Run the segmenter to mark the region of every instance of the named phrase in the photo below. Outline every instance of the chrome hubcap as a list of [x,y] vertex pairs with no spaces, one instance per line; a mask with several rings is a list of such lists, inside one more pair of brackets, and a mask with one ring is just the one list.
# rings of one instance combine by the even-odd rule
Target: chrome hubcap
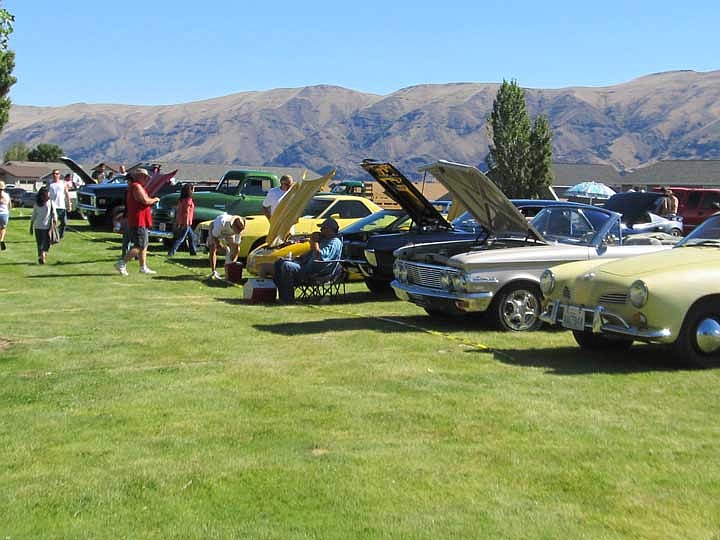
[[695,333],[695,337],[698,348],[702,353],[709,354],[713,353],[720,348],[720,324],[715,318],[704,318],[698,325]]
[[516,331],[523,331],[532,327],[537,321],[539,314],[539,302],[535,295],[529,291],[520,289],[515,291],[505,299],[502,309],[502,318],[506,326]]

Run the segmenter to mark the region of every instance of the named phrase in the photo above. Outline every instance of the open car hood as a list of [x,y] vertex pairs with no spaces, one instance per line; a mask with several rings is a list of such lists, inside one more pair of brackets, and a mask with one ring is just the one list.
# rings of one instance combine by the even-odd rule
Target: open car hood
[[326,183],[332,179],[335,174],[335,169],[324,176],[313,180],[308,180],[304,179],[300,182],[294,183],[278,204],[270,219],[270,225],[267,237],[267,245],[274,247],[282,244],[285,240],[291,228],[298,220],[310,200]]
[[365,160],[361,165],[385,190],[387,194],[405,210],[418,227],[433,226],[451,229],[451,225],[424,195],[391,163],[383,163]]
[[634,224],[647,212],[657,213],[658,207],[663,196],[663,193],[653,192],[629,192],[615,194],[605,202],[604,207],[609,210],[622,214],[624,222],[628,224]]
[[85,184],[97,184],[98,182],[93,178],[76,162],[69,157],[63,156],[58,159],[67,166],[82,179]]
[[422,167],[418,170],[429,172],[448,189],[455,200],[461,202],[476,220],[482,226],[492,235],[499,233],[513,233],[524,236],[531,235],[544,242],[543,237],[491,180],[476,168],[471,166],[441,160],[435,163]]

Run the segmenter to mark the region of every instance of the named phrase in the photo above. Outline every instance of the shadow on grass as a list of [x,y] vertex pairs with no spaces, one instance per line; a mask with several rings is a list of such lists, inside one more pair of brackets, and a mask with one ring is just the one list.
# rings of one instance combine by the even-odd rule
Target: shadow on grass
[[99,277],[118,276],[118,272],[109,272],[105,273],[74,273],[52,274],[47,274],[27,276],[28,279],[47,279],[58,278],[81,277]]
[[[679,371],[689,369],[686,365],[674,359],[667,348],[659,345],[647,345],[637,344],[627,352],[617,353],[584,351],[577,347],[563,347],[539,349],[493,349],[495,359],[503,363],[516,366],[539,368],[545,368],[549,373],[558,375],[607,374],[623,374],[664,371]],[[467,355],[483,351],[467,350]]]

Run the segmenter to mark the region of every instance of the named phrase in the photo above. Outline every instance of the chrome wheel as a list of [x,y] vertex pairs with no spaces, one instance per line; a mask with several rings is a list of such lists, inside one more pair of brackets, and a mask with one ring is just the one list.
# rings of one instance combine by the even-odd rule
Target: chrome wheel
[[677,339],[673,345],[676,358],[690,365],[697,367],[720,367],[720,304],[717,297],[709,297],[696,302],[688,312],[685,318]]
[[507,291],[502,292],[498,298],[497,311],[497,317],[500,329],[508,331],[527,331],[536,329],[542,324],[539,319],[541,300],[540,302],[541,294],[537,288],[526,285],[520,285],[509,288]]

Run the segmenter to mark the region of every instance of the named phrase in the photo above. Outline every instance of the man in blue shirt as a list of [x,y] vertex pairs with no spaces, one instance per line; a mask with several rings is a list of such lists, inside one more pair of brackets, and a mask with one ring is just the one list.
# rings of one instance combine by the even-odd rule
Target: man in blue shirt
[[277,287],[280,303],[292,303],[294,299],[294,286],[311,276],[316,276],[331,272],[342,253],[342,242],[337,236],[339,225],[333,218],[328,218],[320,226],[320,232],[314,232],[310,239],[310,252],[296,262],[282,259],[276,261],[274,267],[274,281]]

